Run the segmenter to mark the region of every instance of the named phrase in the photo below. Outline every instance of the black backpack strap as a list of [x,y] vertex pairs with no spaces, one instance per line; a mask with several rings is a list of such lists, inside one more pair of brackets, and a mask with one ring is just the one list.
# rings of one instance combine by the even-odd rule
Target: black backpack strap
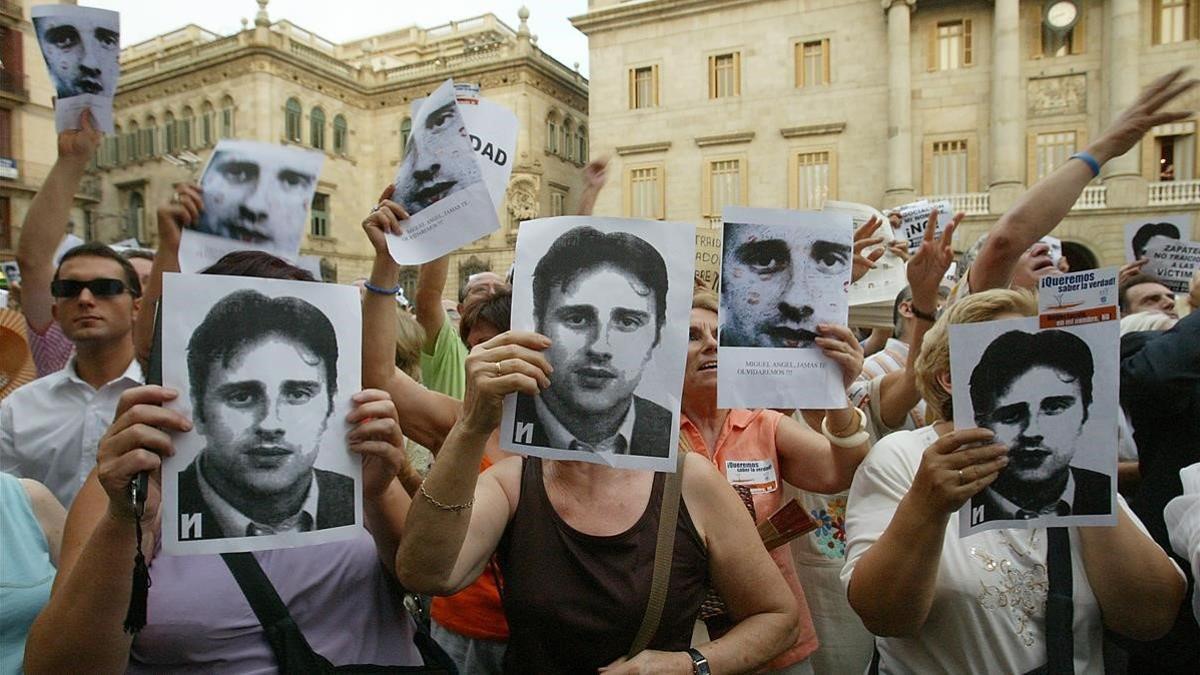
[[253,554],[246,552],[220,554],[240,587],[261,625],[282,673],[313,673],[328,672],[332,667],[328,661],[313,651]]
[[1048,672],[1052,675],[1074,674],[1073,596],[1073,579],[1069,530],[1065,527],[1050,527],[1048,531],[1047,571],[1049,583],[1045,614],[1048,663]]

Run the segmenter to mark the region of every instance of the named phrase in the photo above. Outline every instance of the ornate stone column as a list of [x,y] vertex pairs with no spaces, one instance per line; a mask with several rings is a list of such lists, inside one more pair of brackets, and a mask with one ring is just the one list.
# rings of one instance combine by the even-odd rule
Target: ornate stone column
[[[1110,39],[1105,45],[1104,79],[1108,90],[1107,123],[1116,119],[1126,107],[1134,101],[1141,87],[1139,75],[1139,47],[1140,23],[1139,0],[1112,0],[1108,3],[1106,32]],[[1109,161],[1102,170],[1103,182],[1107,189],[1106,199],[1108,207],[1126,207],[1145,206],[1147,202],[1147,185],[1140,171],[1140,143],[1125,154]]]
[[885,196],[885,206],[895,206],[910,201],[915,194],[912,176],[912,140],[911,49],[910,8],[915,6],[917,0],[881,0],[882,8],[887,12],[889,73],[887,171],[887,186]]
[[1021,141],[1022,124],[1019,31],[1019,0],[994,0],[993,39],[990,124],[990,153],[989,210],[993,213],[1003,213],[1013,204],[1022,191],[1020,163],[1021,149],[1024,145]]

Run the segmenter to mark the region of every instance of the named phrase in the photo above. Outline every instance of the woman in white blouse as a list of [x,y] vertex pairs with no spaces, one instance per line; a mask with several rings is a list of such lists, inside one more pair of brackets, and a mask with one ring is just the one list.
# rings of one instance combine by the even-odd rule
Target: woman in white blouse
[[[1047,530],[991,529],[960,539],[956,512],[968,499],[988,486],[1007,463],[1006,447],[991,442],[992,432],[980,429],[955,431],[951,421],[941,421],[921,429],[891,434],[876,444],[856,474],[848,499],[846,561],[842,573],[851,605],[876,637],[879,673],[1026,673],[1046,666]],[[1072,572],[1074,673],[1103,673],[1101,642],[1104,627],[1135,639],[1153,639],[1170,629],[1186,590],[1183,575],[1120,500],[1117,526],[1070,528]],[[952,420],[948,325],[1036,315],[1036,299],[1025,292],[993,289],[955,302],[927,333],[916,366],[918,384],[931,412],[943,420]]]

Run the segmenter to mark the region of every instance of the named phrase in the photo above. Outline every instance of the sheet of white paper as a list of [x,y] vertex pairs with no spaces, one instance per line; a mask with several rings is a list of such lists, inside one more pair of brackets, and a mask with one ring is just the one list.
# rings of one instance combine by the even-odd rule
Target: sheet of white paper
[[1127,223],[1124,227],[1125,262],[1131,262],[1147,255],[1147,248],[1151,243],[1162,240],[1189,240],[1193,218],[1192,214],[1183,213],[1152,217]]
[[[173,435],[175,454],[163,461],[162,552],[173,555],[290,548],[352,538],[362,531],[362,479],[360,459],[348,450],[346,416],[352,406],[350,398],[361,389],[361,316],[357,290],[353,287],[295,281],[211,275],[165,274],[163,285],[162,383],[182,394],[167,405],[195,422],[192,432]],[[249,536],[246,519],[232,504],[250,503],[260,505],[289,498],[295,485],[299,491],[317,488],[313,530]]]
[[1062,241],[1055,237],[1047,235],[1041,238],[1038,242],[1045,243],[1049,248],[1049,255],[1052,262],[1057,266],[1063,255]]
[[[988,529],[1069,526],[1115,526],[1117,441],[1119,324],[1115,306],[1101,307],[1074,305],[1061,312],[1046,312],[1042,316],[950,326],[952,399],[956,429],[984,426],[996,432],[995,442],[1008,445],[1010,461],[993,484],[969,500],[959,512],[959,537]],[[1072,297],[1099,297],[1109,285],[1091,286],[1082,272],[1073,283],[1054,288],[1042,302],[1051,306],[1064,304],[1053,296],[1065,296],[1067,285],[1085,288]],[[1038,488],[1062,480],[1063,491],[1054,497],[1040,498]],[[1071,505],[1069,515],[1060,515],[1060,501]],[[964,469],[968,480],[976,478],[977,468]],[[1106,270],[1102,279],[1113,278]]]
[[814,344],[818,323],[846,325],[852,258],[852,222],[845,213],[825,213],[737,207],[724,208],[724,236],[721,281],[718,386],[718,406],[724,408],[815,408],[844,407],[845,399],[841,369]]
[[1143,269],[1148,274],[1158,279],[1162,284],[1175,293],[1189,293],[1191,278],[1200,267],[1200,242],[1190,241],[1180,241],[1162,238],[1157,238],[1149,243],[1147,250],[1148,263]]
[[[674,472],[676,463],[682,383],[686,358],[693,281],[695,228],[691,224],[629,219],[567,216],[533,220],[523,223],[518,234],[513,292],[512,329],[540,331],[555,343],[544,353],[552,366],[551,386],[538,397],[515,395],[506,398],[500,432],[502,449],[551,459],[585,461],[622,468]],[[633,419],[624,417],[632,409]]]
[[56,91],[55,112],[57,132],[80,128],[80,115],[84,109],[91,109],[97,129],[104,133],[113,133],[112,100],[116,90],[119,73],[120,35],[119,14],[113,11],[66,4],[33,5],[30,15],[51,82]]
[[313,197],[324,161],[324,152],[257,142],[225,139],[218,143],[202,173],[201,182],[204,206],[199,223],[182,233],[179,252],[181,271],[197,273],[230,252],[240,250],[256,250],[266,252],[292,262],[297,260]]
[[83,239],[73,234],[67,233],[64,236],[55,252],[53,259],[56,267],[60,264],[63,256],[71,249],[84,243]]
[[949,200],[933,203],[923,199],[900,207],[896,210],[902,219],[899,227],[892,229],[896,239],[907,240],[910,254],[916,252],[920,247],[931,214],[935,207],[938,212],[938,223],[934,233],[934,237],[940,237],[946,226],[952,219],[954,214]]
[[453,80],[447,80],[427,98],[413,103],[413,127],[405,157],[397,172],[393,199],[404,206],[410,215],[402,235],[387,235],[389,252],[399,264],[421,264],[461,247],[500,228],[497,207],[502,203],[515,154],[517,122],[512,112],[486,100],[470,98],[461,104],[456,100]]

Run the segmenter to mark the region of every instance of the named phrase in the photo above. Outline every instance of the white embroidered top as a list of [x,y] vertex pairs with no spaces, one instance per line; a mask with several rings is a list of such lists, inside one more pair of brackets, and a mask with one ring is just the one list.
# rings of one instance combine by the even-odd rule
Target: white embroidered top
[[[927,621],[918,638],[875,638],[880,657],[880,673],[1024,673],[1046,664],[1045,603],[1048,587],[1046,569],[1047,539],[1045,529],[1003,529],[984,531],[960,540],[956,513],[951,516],[944,535],[934,599]],[[847,588],[857,562],[886,529],[901,499],[912,484],[925,449],[938,437],[931,427],[890,434],[875,445],[857,471],[848,498],[846,521],[846,562],[840,575]],[[1076,530],[1071,530],[1074,613],[1074,653],[1076,674],[1104,673],[1101,645],[1103,629],[1099,606],[1087,580]],[[1119,506],[1144,533],[1145,528],[1118,495]]]

